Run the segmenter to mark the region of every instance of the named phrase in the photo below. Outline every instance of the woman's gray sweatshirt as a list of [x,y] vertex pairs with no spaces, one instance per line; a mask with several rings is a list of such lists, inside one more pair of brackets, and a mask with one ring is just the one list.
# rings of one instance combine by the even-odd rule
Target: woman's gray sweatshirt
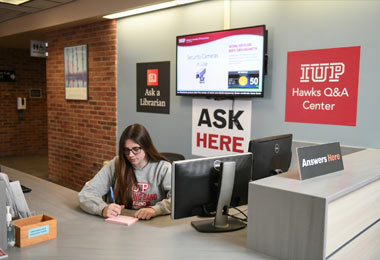
[[[150,207],[154,209],[157,215],[170,214],[171,204],[171,164],[166,161],[161,161],[159,162],[149,162],[143,169],[134,169],[137,181],[137,185],[133,189],[133,202],[132,209],[138,209],[144,207]],[[112,200],[110,194],[110,187],[115,187],[115,162],[117,158],[117,156],[102,168],[91,180],[87,182],[78,195],[80,206],[83,210],[91,214],[102,215],[102,211]],[[101,198],[106,194],[106,202]]]

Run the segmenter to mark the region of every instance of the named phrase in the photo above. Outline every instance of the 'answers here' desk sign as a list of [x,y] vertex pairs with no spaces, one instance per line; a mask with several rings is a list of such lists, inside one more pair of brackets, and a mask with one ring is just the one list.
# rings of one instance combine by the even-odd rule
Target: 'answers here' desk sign
[[343,163],[339,142],[334,142],[336,143],[331,143],[319,145],[304,147],[297,148],[298,161],[300,172],[300,179],[304,180],[337,171],[344,170]]

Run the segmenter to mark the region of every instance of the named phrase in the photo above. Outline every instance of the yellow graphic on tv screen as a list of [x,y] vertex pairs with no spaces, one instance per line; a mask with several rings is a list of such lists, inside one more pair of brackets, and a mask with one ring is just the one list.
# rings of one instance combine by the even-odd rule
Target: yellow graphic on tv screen
[[238,81],[239,83],[239,85],[244,86],[248,83],[248,80],[246,76],[241,76]]

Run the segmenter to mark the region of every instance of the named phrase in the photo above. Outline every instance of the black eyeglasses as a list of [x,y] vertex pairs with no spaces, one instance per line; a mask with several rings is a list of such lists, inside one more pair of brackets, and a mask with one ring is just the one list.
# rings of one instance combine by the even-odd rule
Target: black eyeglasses
[[140,147],[134,147],[130,149],[125,147],[124,149],[126,150],[124,152],[126,156],[130,154],[130,152],[131,152],[136,155],[137,154],[139,154],[140,153],[142,148]]

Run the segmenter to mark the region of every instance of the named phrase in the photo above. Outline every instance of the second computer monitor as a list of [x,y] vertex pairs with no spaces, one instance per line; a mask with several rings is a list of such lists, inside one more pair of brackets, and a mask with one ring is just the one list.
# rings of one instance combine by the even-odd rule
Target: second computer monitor
[[259,139],[251,140],[249,144],[249,150],[253,155],[253,169],[252,180],[256,180],[268,177],[279,173],[288,171],[289,167],[290,167],[292,154],[291,148],[292,144],[292,134],[284,134],[286,135],[281,135],[264,138]]
[[[197,215],[200,216],[211,216],[210,213],[216,214],[215,221],[206,221],[205,225],[200,226],[195,222],[191,223],[198,231],[205,232],[222,232],[235,230],[246,226],[238,223],[233,223],[234,219],[227,219],[226,215],[229,207],[234,207],[247,204],[248,200],[248,186],[252,173],[252,163],[253,161],[251,153],[244,153],[230,155],[179,161],[173,163],[172,170],[172,219],[178,219]],[[219,227],[218,222],[221,218],[225,227]]]

